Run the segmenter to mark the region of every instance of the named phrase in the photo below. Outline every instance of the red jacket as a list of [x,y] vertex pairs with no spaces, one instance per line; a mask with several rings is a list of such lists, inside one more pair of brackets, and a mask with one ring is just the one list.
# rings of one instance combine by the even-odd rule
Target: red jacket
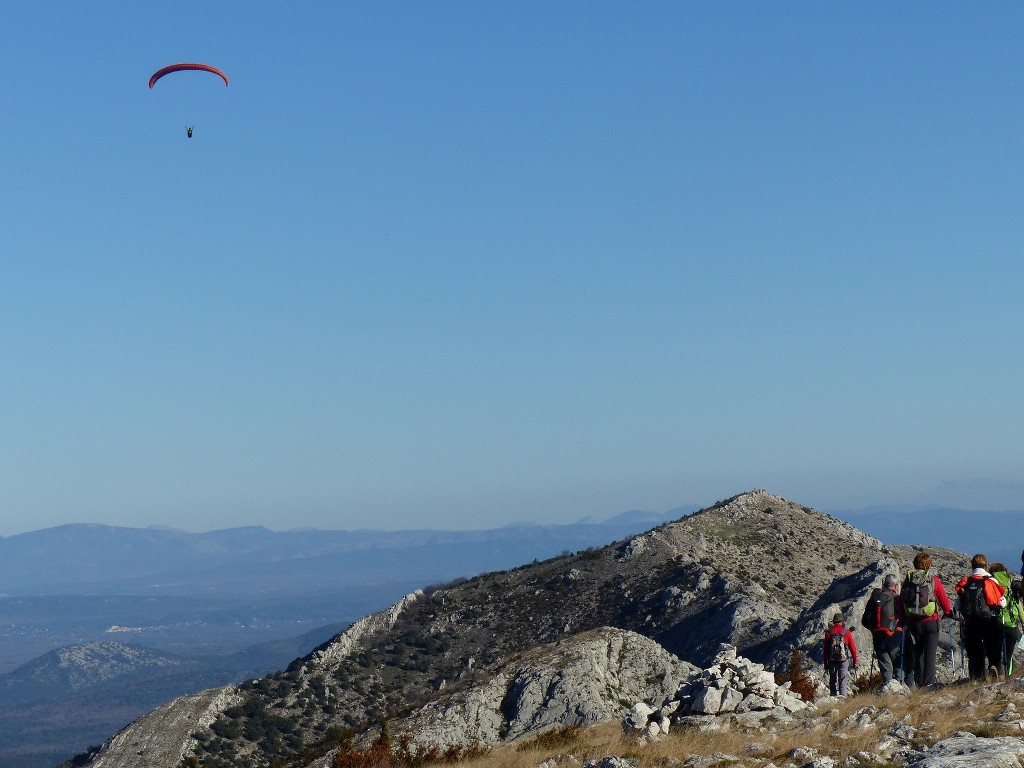
[[826,632],[824,640],[824,649],[823,654],[825,667],[830,664],[830,635],[842,633],[842,639],[848,650],[848,654],[852,662],[853,666],[857,666],[858,660],[857,650],[852,632],[844,628],[844,624],[840,623],[835,625]]
[[1006,605],[1006,588],[997,582],[988,572],[983,569],[975,569],[970,576],[962,578],[955,586],[955,590],[958,595],[961,595],[968,581],[980,579],[984,581],[983,586],[986,603],[992,608],[996,610]]

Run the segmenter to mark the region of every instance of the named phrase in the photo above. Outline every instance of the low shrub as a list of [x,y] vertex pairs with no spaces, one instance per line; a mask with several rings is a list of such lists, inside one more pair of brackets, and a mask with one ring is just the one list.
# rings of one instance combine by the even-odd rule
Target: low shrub
[[816,684],[807,672],[807,663],[805,654],[798,648],[794,648],[790,656],[789,662],[785,673],[776,673],[776,683],[781,685],[786,682],[790,682],[790,690],[806,702],[812,702],[816,695]]
[[398,738],[397,744],[390,738],[385,722],[382,722],[381,734],[373,744],[363,750],[345,743],[341,746],[332,761],[331,768],[417,768],[428,765],[450,765],[479,757],[486,753],[486,749],[479,746],[451,746],[444,748],[435,745],[425,746],[412,745],[410,736],[406,734]]

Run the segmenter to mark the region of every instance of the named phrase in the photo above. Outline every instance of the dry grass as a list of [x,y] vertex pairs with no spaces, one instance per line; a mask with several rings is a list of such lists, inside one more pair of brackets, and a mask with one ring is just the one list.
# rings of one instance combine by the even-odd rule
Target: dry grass
[[[725,728],[720,730],[678,729],[662,740],[647,745],[625,740],[618,723],[609,723],[589,728],[567,729],[555,736],[495,747],[486,755],[461,763],[468,768],[535,768],[546,760],[563,767],[611,755],[629,758],[642,768],[657,768],[694,756],[721,754],[779,764],[791,761],[789,755],[796,748],[809,748],[840,763],[862,751],[873,752],[879,742],[894,726],[907,725],[915,728],[915,745],[927,746],[958,731],[969,731],[981,736],[1021,735],[995,719],[1005,708],[1008,701],[1015,701],[1024,716],[1024,688],[1000,688],[970,684],[950,687],[934,691],[916,691],[908,696],[860,694],[832,703],[823,703],[813,717],[798,717],[789,723],[768,724],[762,729]],[[874,714],[868,727],[859,726],[857,720],[867,707]]]

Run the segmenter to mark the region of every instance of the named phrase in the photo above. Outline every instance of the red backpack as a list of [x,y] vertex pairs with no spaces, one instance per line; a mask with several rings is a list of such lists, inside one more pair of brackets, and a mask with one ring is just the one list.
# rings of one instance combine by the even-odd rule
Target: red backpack
[[895,633],[898,623],[895,608],[895,596],[889,589],[875,588],[868,599],[861,620],[861,625],[873,633],[887,636],[891,636]]
[[837,666],[850,658],[847,645],[844,639],[846,633],[845,629],[840,628],[837,633],[836,629],[830,629],[827,636],[829,665],[833,666]]

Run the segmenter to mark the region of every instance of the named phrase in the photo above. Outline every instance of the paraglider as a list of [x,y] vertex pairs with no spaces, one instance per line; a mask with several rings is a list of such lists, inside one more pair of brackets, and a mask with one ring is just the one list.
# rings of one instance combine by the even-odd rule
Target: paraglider
[[191,70],[208,72],[217,75],[222,78],[226,87],[228,86],[228,78],[222,71],[210,65],[199,63],[180,63],[167,66],[159,70],[152,75],[149,81],[149,88],[153,89],[155,83],[160,79],[166,75],[174,72]]
[[[227,87],[229,82],[225,73],[213,66],[201,63],[180,63],[167,66],[160,69],[153,74],[149,80],[149,87],[152,91],[156,82],[166,75],[177,72],[184,71],[198,71],[211,73],[219,76]],[[193,136],[194,124],[185,125],[186,136],[191,139]]]

